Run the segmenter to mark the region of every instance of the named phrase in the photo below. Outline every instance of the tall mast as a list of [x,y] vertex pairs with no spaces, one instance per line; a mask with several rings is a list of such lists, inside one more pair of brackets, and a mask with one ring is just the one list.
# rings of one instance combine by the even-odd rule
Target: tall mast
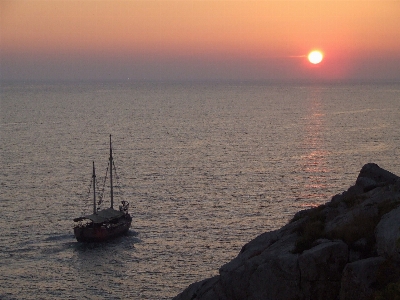
[[96,180],[95,169],[94,160],[93,163],[93,172],[92,176],[93,186],[93,214],[96,214]]
[[111,140],[111,133],[110,135],[110,155],[109,159],[110,163],[110,177],[111,197],[111,208],[113,208],[113,180],[112,176],[113,164],[112,149]]

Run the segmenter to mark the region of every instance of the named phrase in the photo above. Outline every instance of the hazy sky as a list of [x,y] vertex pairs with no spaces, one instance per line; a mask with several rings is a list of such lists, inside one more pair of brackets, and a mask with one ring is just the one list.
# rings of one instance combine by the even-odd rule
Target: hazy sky
[[[0,0],[0,64],[2,80],[129,80],[216,80],[377,80],[400,81],[400,0],[385,1],[339,0],[295,0],[291,1],[221,0],[64,0]],[[320,49],[324,54],[324,60],[318,65],[311,65],[305,56],[313,49]]]

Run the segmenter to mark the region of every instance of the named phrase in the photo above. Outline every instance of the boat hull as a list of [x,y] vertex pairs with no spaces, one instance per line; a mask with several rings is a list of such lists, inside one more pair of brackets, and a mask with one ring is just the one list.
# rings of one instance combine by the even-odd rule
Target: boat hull
[[127,233],[131,225],[131,219],[125,218],[127,219],[122,220],[116,224],[103,224],[99,226],[91,224],[87,224],[86,226],[78,226],[74,228],[74,234],[78,242],[101,242],[112,239]]

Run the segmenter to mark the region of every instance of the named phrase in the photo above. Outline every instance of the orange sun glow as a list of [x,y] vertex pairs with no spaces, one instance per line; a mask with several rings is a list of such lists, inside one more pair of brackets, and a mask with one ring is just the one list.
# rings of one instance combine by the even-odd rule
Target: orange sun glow
[[311,51],[308,55],[308,60],[313,64],[317,64],[321,62],[323,58],[323,53],[321,51],[315,50],[313,51]]

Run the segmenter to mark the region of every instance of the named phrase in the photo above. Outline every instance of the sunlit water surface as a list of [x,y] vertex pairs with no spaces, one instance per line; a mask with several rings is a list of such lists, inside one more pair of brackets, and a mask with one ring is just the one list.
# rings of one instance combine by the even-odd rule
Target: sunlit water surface
[[[244,244],[263,232],[282,227],[297,211],[329,201],[334,194],[341,192],[353,184],[364,163],[373,162],[400,175],[400,85],[320,85],[204,84],[109,84],[36,84],[2,85],[1,90],[1,150],[0,255],[0,299],[170,299],[191,283],[217,274],[219,267],[236,256]],[[96,162],[98,177],[104,176],[108,157],[108,136],[113,133],[114,155],[124,200],[129,201],[133,218],[132,227],[128,235],[105,244],[82,244],[75,241],[72,230],[74,218],[91,211],[91,199],[88,193],[91,176],[92,160]]]

